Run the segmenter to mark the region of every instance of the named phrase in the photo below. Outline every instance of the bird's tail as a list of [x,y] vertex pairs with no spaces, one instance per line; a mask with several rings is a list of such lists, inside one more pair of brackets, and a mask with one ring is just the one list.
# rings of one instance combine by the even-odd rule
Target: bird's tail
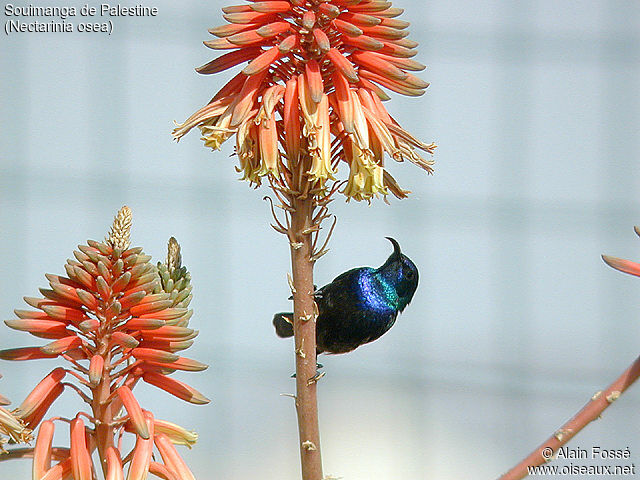
[[293,313],[289,312],[279,312],[274,315],[273,322],[276,332],[277,336],[284,338],[291,337],[294,335],[293,328]]

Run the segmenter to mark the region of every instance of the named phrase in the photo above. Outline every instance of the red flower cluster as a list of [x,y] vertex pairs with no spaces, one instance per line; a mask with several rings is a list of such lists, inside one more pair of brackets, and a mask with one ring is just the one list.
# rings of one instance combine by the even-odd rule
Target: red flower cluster
[[435,145],[422,143],[404,130],[388,113],[382,102],[389,98],[382,87],[404,95],[421,96],[428,84],[409,72],[425,69],[423,65],[411,59],[416,53],[417,43],[407,39],[409,23],[396,19],[403,11],[382,0],[291,0],[287,1],[262,1],[222,8],[227,25],[209,30],[217,39],[204,42],[210,49],[232,50],[196,70],[204,74],[216,73],[246,62],[246,66],[214,96],[210,103],[199,110],[173,131],[178,140],[196,125],[200,128],[207,146],[217,149],[226,140],[236,133],[236,150],[245,179],[259,185],[263,176],[268,176],[278,185],[302,195],[306,193],[294,173],[301,163],[310,183],[309,189],[323,192],[326,180],[334,180],[340,163],[346,163],[350,169],[348,181],[342,192],[349,198],[369,200],[374,196],[390,192],[401,198],[407,195],[384,168],[384,152],[397,161],[408,159],[428,172],[432,172],[431,163],[416,153],[415,148],[432,153]]
[[[47,275],[50,289],[39,289],[44,298],[25,297],[25,301],[36,310],[16,310],[17,319],[4,322],[10,327],[52,341],[46,345],[16,348],[0,351],[0,358],[7,360],[26,360],[61,357],[69,363],[69,368],[56,367],[40,382],[13,413],[32,430],[40,425],[33,457],[34,478],[63,479],[70,473],[76,480],[95,479],[91,455],[97,448],[105,478],[112,480],[123,478],[123,465],[129,463],[128,480],[144,479],[149,471],[169,480],[194,478],[174,448],[173,443],[190,445],[195,442],[194,434],[166,421],[157,421],[150,412],[141,408],[132,392],[135,385],[142,380],[186,401],[196,404],[208,403],[208,399],[187,384],[167,376],[177,370],[198,371],[207,368],[205,364],[179,356],[178,352],[191,346],[197,332],[187,327],[191,312],[186,308],[191,300],[190,278],[185,268],[180,266],[179,247],[174,238],[170,240],[170,257],[167,264],[154,266],[140,248],[129,248],[130,210],[125,206],[119,213],[109,236],[104,242],[90,241],[74,252],[75,258],[65,265],[67,276]],[[52,404],[69,387],[91,406],[91,412],[80,412],[70,421],[70,449],[52,448],[55,421],[65,420],[56,417],[42,421]],[[126,431],[136,434],[135,448],[127,455],[121,455],[119,440]],[[152,457],[154,445],[160,453],[164,463],[155,462]],[[118,414],[123,406],[127,415]]]

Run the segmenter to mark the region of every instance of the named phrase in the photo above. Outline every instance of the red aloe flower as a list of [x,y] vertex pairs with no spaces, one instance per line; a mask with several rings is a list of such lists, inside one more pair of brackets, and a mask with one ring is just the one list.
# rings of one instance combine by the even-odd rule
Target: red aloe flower
[[[187,308],[191,299],[190,275],[181,264],[179,244],[172,237],[169,243],[169,255],[166,263],[154,266],[140,248],[130,248],[131,211],[124,206],[115,218],[112,229],[104,242],[89,241],[74,252],[75,259],[68,260],[65,266],[67,276],[47,275],[50,289],[39,289],[44,298],[24,298],[34,310],[16,310],[17,319],[5,322],[8,326],[51,341],[43,346],[24,347],[0,351],[0,358],[7,360],[24,360],[60,357],[68,362],[68,367],[56,367],[39,383],[13,413],[26,432],[40,425],[33,455],[33,474],[35,479],[60,479],[70,475],[77,480],[90,480],[96,476],[91,454],[97,450],[104,476],[109,479],[124,479],[124,467],[129,463],[127,479],[145,479],[150,470],[162,471],[172,478],[184,478],[185,464],[163,463],[151,467],[154,443],[166,438],[178,444],[195,444],[196,435],[166,421],[155,420],[152,414],[140,406],[131,390],[141,380],[193,404],[208,404],[208,399],[192,387],[168,376],[177,370],[192,371],[204,370],[207,366],[197,361],[182,357],[175,353],[190,347],[197,332],[187,327],[192,311]],[[75,392],[92,407],[90,412],[80,412],[70,421],[70,449],[52,448],[55,423],[64,419],[57,417],[42,421],[53,403],[67,388]],[[126,431],[136,435],[136,446],[127,454],[120,451],[120,438]],[[3,424],[4,412],[0,410],[0,429]]]
[[[602,255],[603,260],[610,266],[615,269],[625,273],[640,277],[640,264],[627,260],[609,256],[605,255]],[[640,227],[635,225],[634,229],[635,233],[640,237]]]
[[3,446],[9,441],[13,443],[27,443],[31,441],[33,437],[31,431],[22,420],[4,407],[10,404],[10,400],[1,394],[0,395],[0,457],[3,453],[7,453]]
[[[244,178],[259,186],[264,175],[282,189],[304,195],[309,191],[326,195],[326,181],[335,180],[341,162],[349,166],[349,179],[341,192],[349,199],[368,200],[379,194],[387,195],[389,191],[401,199],[410,193],[400,187],[384,166],[384,152],[396,161],[409,160],[430,173],[432,162],[421,157],[415,149],[432,153],[436,145],[422,143],[404,130],[388,113],[382,102],[389,98],[384,89],[411,96],[421,96],[428,84],[409,72],[424,70],[424,65],[411,59],[416,53],[416,43],[407,39],[409,23],[396,19],[403,11],[382,0],[290,0],[286,1],[253,1],[248,4],[222,8],[228,24],[208,31],[218,38],[203,43],[214,50],[231,50],[196,70],[203,74],[214,74],[248,61],[246,66],[214,96],[211,101],[174,130],[174,138],[179,139],[195,126],[200,127],[205,145],[217,150],[225,140],[236,134],[236,151]],[[305,172],[307,183],[297,177],[297,172]]]

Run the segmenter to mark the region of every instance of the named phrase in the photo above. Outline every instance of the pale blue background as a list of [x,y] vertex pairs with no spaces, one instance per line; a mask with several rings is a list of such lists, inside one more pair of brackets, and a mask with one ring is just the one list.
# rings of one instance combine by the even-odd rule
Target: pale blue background
[[[389,167],[402,185],[415,191],[409,200],[373,205],[333,202],[339,219],[330,253],[317,264],[317,283],[323,284],[352,266],[381,264],[391,250],[384,236],[393,235],[422,271],[419,289],[413,302],[386,337],[349,355],[323,359],[327,376],[319,385],[325,472],[348,479],[493,479],[521,458],[624,369],[640,351],[639,280],[610,270],[599,258],[602,252],[640,261],[640,241],[631,228],[640,221],[640,3],[633,1],[396,1],[412,24],[412,37],[421,43],[418,59],[429,67],[421,76],[432,84],[423,98],[394,98],[387,108],[408,128],[423,140],[438,142],[436,174],[429,178],[409,163]],[[116,18],[114,34],[13,34],[0,42],[1,114],[0,151],[0,318],[11,318],[13,308],[25,308],[21,298],[46,285],[44,272],[63,273],[63,264],[78,243],[104,236],[117,209],[127,203],[134,211],[133,242],[160,259],[169,235],[177,236],[195,283],[193,325],[202,332],[189,355],[212,365],[205,373],[178,375],[213,398],[209,407],[191,406],[144,385],[138,390],[143,406],[201,432],[199,445],[183,454],[200,479],[278,479],[298,477],[297,435],[292,400],[278,395],[293,391],[291,345],[272,334],[271,312],[287,308],[288,249],[284,239],[270,229],[264,189],[253,191],[237,180],[230,145],[215,155],[203,147],[195,132],[176,145],[169,136],[174,120],[183,120],[212,96],[228,75],[204,78],[193,71],[216,54],[202,45],[207,28],[221,24],[220,2],[153,1],[160,11],[156,18]],[[633,462],[640,465],[640,391],[635,387],[571,444],[580,447],[631,448]],[[1,363],[0,391],[18,402],[52,366],[53,362]],[[29,462],[0,463],[3,478],[30,478]],[[39,341],[3,328],[1,347],[35,344]],[[77,404],[67,400],[57,412],[69,414]],[[52,0],[47,5],[73,5]]]

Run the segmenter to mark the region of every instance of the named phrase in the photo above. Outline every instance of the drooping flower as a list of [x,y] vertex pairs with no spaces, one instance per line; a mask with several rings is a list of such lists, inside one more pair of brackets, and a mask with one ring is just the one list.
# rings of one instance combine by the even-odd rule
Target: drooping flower
[[433,161],[423,159],[416,150],[433,153],[435,145],[421,142],[407,132],[390,116],[382,102],[389,98],[384,89],[405,95],[420,96],[428,85],[410,72],[424,70],[424,66],[411,58],[416,54],[417,43],[407,39],[409,23],[396,18],[404,11],[383,0],[269,0],[222,8],[227,25],[208,30],[216,39],[204,42],[211,49],[229,51],[196,70],[203,74],[212,74],[249,62],[208,103],[176,128],[173,133],[178,140],[194,127],[199,127],[206,146],[219,150],[222,143],[234,135],[242,178],[258,186],[266,175],[274,185],[291,194],[303,197],[309,193],[322,196],[335,190],[327,188],[327,182],[336,180],[340,164],[345,163],[349,169],[348,181],[341,191],[348,199],[367,200],[390,192],[399,198],[405,198],[409,192],[401,188],[385,167],[384,154],[399,162],[408,159],[431,174]]
[[197,432],[188,430],[174,423],[162,420],[154,419],[154,425],[155,431],[159,433],[164,433],[171,441],[174,445],[184,445],[190,448],[197,442],[198,438]]
[[0,455],[4,450],[4,444],[8,441],[4,436],[8,437],[13,443],[27,443],[32,440],[31,430],[25,426],[24,422],[5,408],[0,406]]
[[32,431],[25,424],[22,420],[4,407],[10,404],[10,401],[4,396],[0,394],[0,455],[5,452],[4,445],[9,441],[13,443],[29,443],[33,438]]
[[[123,468],[129,463],[128,479],[144,479],[150,471],[155,440],[154,425],[160,421],[159,436],[171,429],[168,422],[154,419],[151,413],[140,406],[132,391],[140,380],[193,404],[209,403],[208,399],[192,387],[169,376],[176,371],[201,371],[208,366],[178,354],[189,347],[199,332],[187,327],[192,313],[188,308],[191,298],[190,274],[181,263],[180,247],[174,238],[170,238],[167,262],[155,266],[139,247],[130,247],[131,210],[124,206],[116,217],[110,232],[104,242],[91,241],[79,246],[65,266],[66,276],[46,275],[51,288],[39,290],[44,298],[25,297],[25,301],[35,310],[16,310],[17,319],[4,322],[10,327],[51,341],[45,345],[0,350],[0,358],[7,360],[25,360],[60,357],[68,362],[68,368],[55,367],[12,413],[24,432],[28,432],[40,425],[34,451],[34,478],[62,478],[68,474],[79,480],[95,478],[92,451],[98,450],[105,478],[112,480],[124,478]],[[70,424],[70,449],[54,449],[52,445],[54,421],[43,419],[56,399],[67,389],[75,392],[92,407],[90,412],[79,412]],[[136,434],[136,445],[129,454],[121,452],[118,439],[125,432]],[[180,437],[181,427],[175,426],[173,438],[177,444],[193,444],[193,435],[187,436],[190,442]],[[180,474],[167,464],[154,467],[167,473],[170,478],[180,478]],[[4,416],[0,410],[0,432]],[[52,467],[52,459],[58,462]]]

